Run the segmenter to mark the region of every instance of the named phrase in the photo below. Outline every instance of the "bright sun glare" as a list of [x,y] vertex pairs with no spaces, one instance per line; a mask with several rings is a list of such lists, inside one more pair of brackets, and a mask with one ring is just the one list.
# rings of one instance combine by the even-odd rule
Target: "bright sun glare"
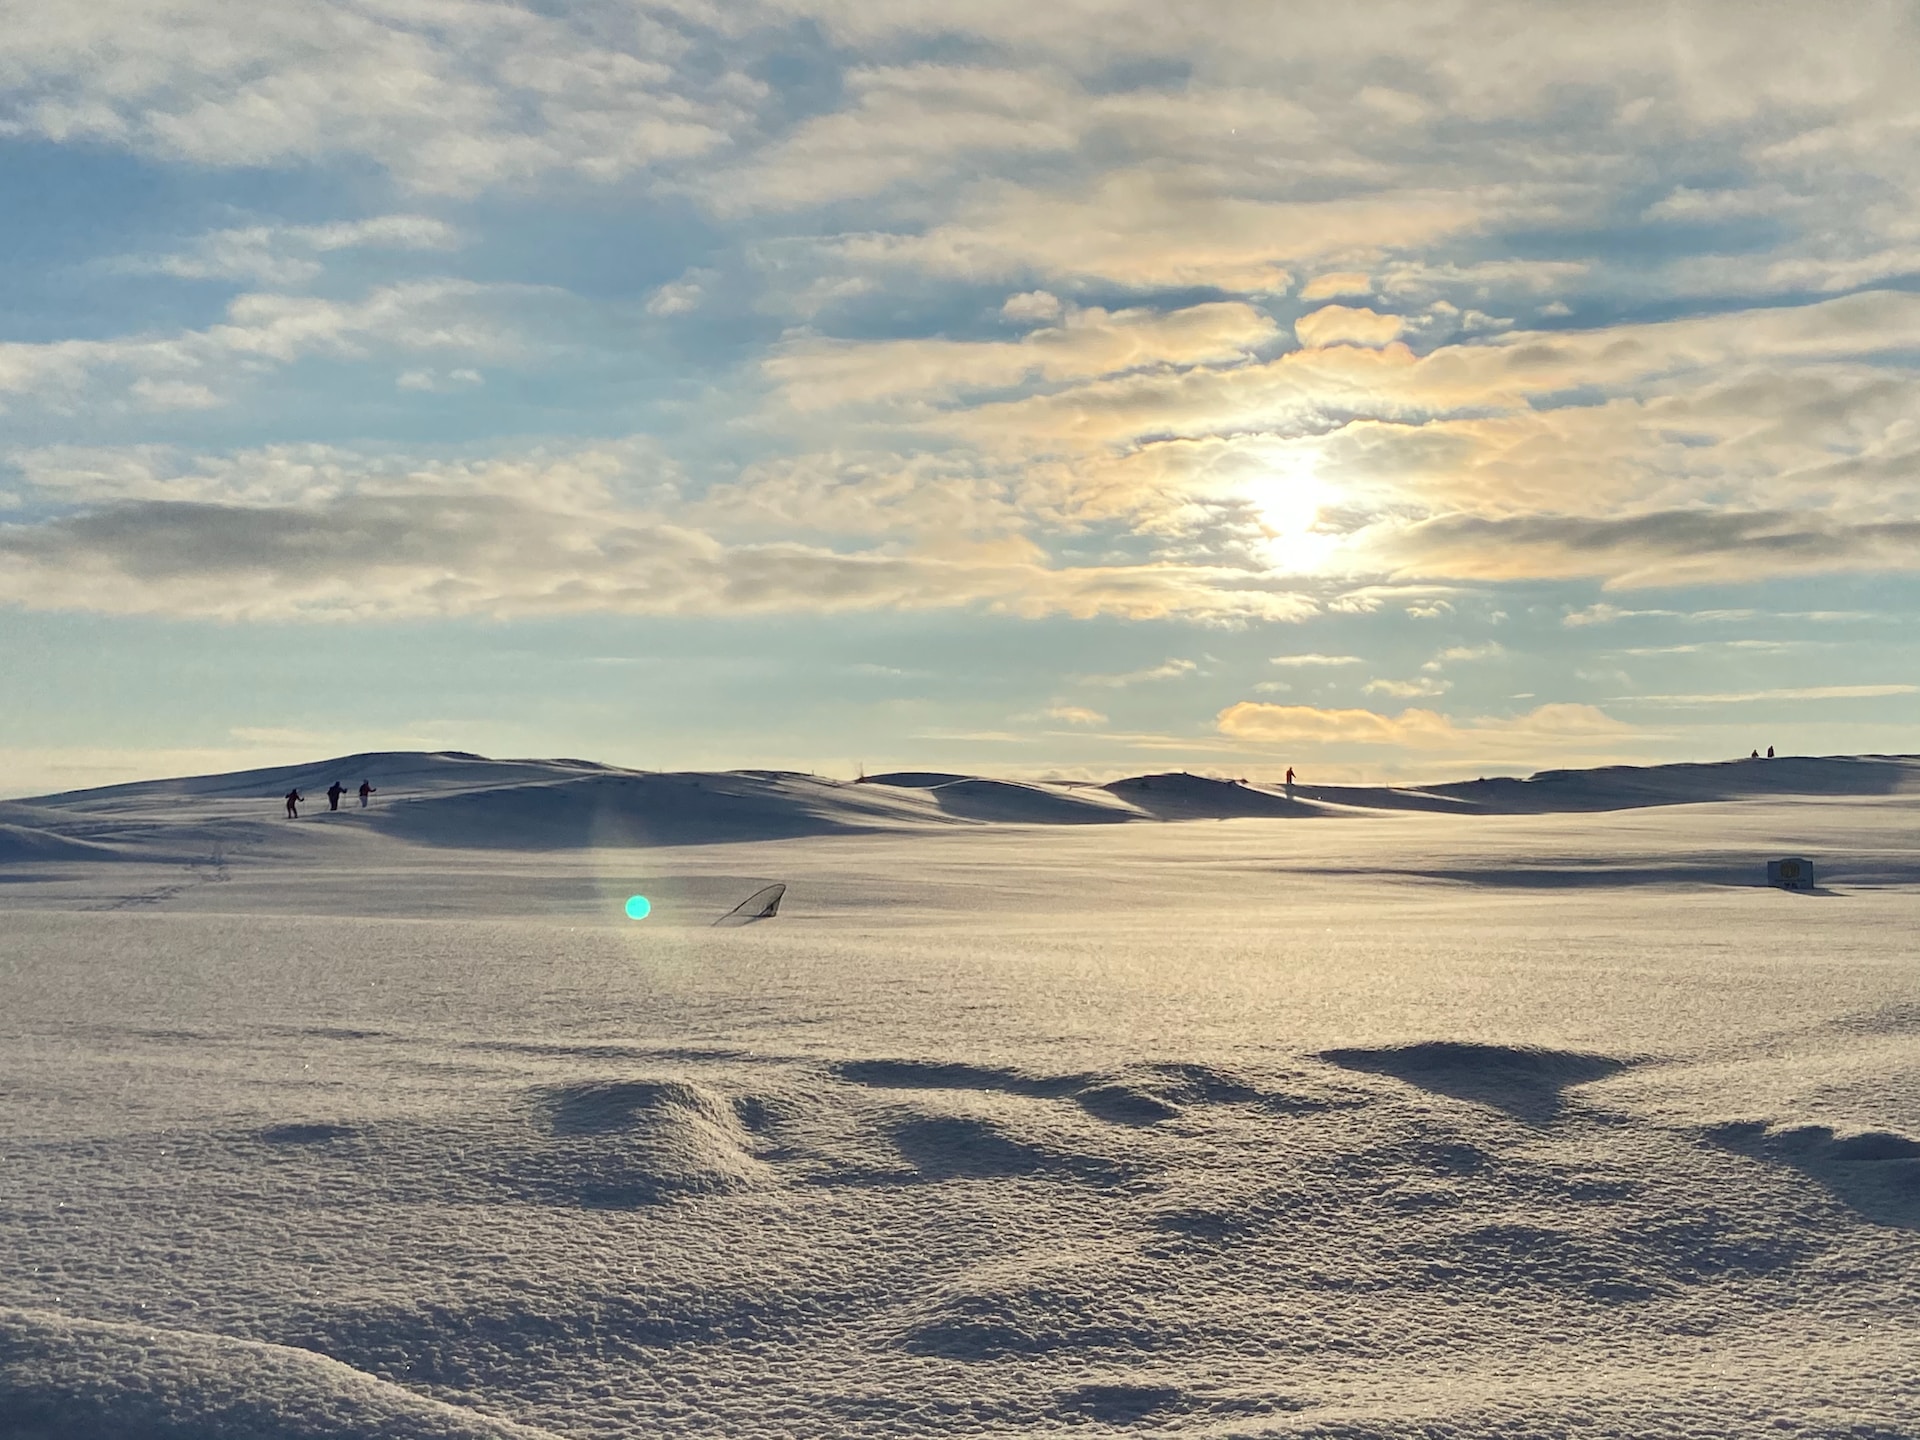
[[1266,533],[1264,541],[1265,555],[1276,569],[1297,574],[1318,571],[1339,544],[1339,536],[1314,529],[1323,509],[1336,501],[1339,491],[1320,475],[1311,456],[1290,456],[1270,469],[1253,486],[1251,494]]

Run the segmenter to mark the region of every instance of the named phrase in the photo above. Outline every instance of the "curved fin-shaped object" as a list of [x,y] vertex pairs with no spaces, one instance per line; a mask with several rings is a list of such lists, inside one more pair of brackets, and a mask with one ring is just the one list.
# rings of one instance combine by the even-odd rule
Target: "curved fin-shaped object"
[[714,927],[743,925],[777,916],[779,907],[787,888],[785,882],[769,885],[757,891],[743,902],[714,922]]

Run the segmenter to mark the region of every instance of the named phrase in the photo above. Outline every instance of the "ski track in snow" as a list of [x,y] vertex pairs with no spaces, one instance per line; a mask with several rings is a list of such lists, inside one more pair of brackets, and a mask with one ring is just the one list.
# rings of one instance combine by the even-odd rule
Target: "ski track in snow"
[[[398,756],[0,805],[0,1438],[1098,1435],[1397,1437],[1916,1436],[1920,1407],[1920,766],[1890,759],[1597,773],[1475,801],[1470,790],[1280,794],[1164,776],[1097,794],[927,775],[863,788],[771,775],[643,777],[586,765]],[[390,808],[279,821],[277,795],[365,770]],[[770,880],[790,885],[779,918],[729,930],[710,922]],[[1813,856],[1822,889],[1796,896],[1757,885],[1766,858]],[[647,922],[622,917],[630,893],[656,899]]]

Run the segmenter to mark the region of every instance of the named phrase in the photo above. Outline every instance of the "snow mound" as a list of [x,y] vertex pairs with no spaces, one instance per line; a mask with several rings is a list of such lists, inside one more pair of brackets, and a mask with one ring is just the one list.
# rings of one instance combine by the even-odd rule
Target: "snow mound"
[[1419,793],[1454,800],[1488,813],[1573,813],[1667,805],[1796,796],[1819,797],[1896,795],[1920,792],[1920,761],[1913,757],[1857,756],[1849,757],[1801,757],[1650,766],[1614,766],[1583,770],[1547,770],[1524,780],[1502,777],[1420,788]]
[[1876,1129],[1847,1131],[1823,1124],[1781,1124],[1765,1121],[1736,1121],[1709,1128],[1707,1138],[1729,1150],[1797,1171],[1815,1181],[1873,1223],[1905,1229],[1920,1229],[1920,1140],[1897,1131]]
[[419,1396],[312,1351],[209,1334],[144,1325],[95,1322],[45,1311],[0,1308],[0,1435],[9,1440],[57,1440],[85,1436],[108,1440],[421,1440],[538,1440],[547,1433]]
[[1183,1329],[1173,1316],[1139,1309],[1112,1309],[1099,1303],[1099,1297],[1080,1289],[1071,1275],[1007,1266],[1005,1274],[983,1273],[937,1294],[902,1335],[902,1347],[911,1353],[977,1363],[1007,1358],[1063,1354],[1074,1357],[1137,1357],[1177,1348]]
[[123,858],[120,852],[110,846],[59,834],[42,828],[0,823],[0,864],[57,861],[111,861]]
[[1023,1071],[952,1061],[928,1061],[904,1059],[843,1060],[830,1068],[841,1078],[857,1084],[879,1088],[980,1090],[1043,1098],[1068,1097],[1091,1081],[1088,1075],[1039,1076]]
[[1179,772],[1131,777],[1109,783],[1104,788],[1114,796],[1160,820],[1215,819],[1250,817],[1304,817],[1328,814],[1321,806],[1286,797],[1255,786]]
[[974,778],[957,773],[922,771],[903,771],[862,777],[861,783],[885,785],[900,788],[925,789]]
[[1531,1047],[1448,1041],[1429,1041],[1374,1048],[1341,1048],[1321,1052],[1320,1058],[1347,1069],[1388,1075],[1434,1093],[1493,1106],[1519,1118],[1540,1122],[1558,1116],[1566,1088],[1619,1073],[1630,1063],[1602,1055]]
[[1011,824],[1059,824],[1114,823],[1143,818],[1141,810],[1119,803],[1104,788],[1092,787],[1083,790],[983,779],[961,779],[932,786],[930,792],[944,812],[964,819]]
[[552,1088],[539,1096],[551,1142],[524,1158],[518,1168],[521,1186],[542,1198],[587,1208],[622,1209],[655,1205],[683,1196],[737,1192],[766,1186],[772,1179],[771,1168],[752,1153],[749,1133],[733,1105],[708,1089],[679,1080],[635,1079],[590,1082]]
[[365,778],[383,795],[448,792],[482,786],[535,783],[609,772],[612,767],[581,760],[494,760],[464,752],[363,752],[295,765],[266,767],[220,774],[141,781],[39,797],[36,803],[64,809],[120,811],[149,808],[191,806],[193,802],[245,799],[277,802],[288,790],[297,788],[310,797],[320,797],[335,780],[352,790]]
[[996,1092],[1030,1098],[1069,1100],[1094,1118],[1120,1126],[1148,1126],[1176,1118],[1191,1106],[1227,1103],[1269,1103],[1275,1100],[1236,1076],[1204,1065],[1185,1063],[1153,1063],[1106,1075],[1086,1073],[1050,1075],[950,1061],[876,1059],[841,1061],[829,1068],[841,1079],[873,1088]]
[[885,829],[938,816],[923,800],[807,776],[747,772],[663,774],[617,772],[403,799],[373,813],[372,823],[388,833],[419,843],[470,848],[553,849],[722,843],[793,838]]

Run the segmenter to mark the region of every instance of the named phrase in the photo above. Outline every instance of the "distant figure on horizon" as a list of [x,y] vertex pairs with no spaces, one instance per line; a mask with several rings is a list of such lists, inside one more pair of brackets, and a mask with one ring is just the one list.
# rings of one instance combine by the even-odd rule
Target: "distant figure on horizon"
[[1295,773],[1293,767],[1289,766],[1286,772],[1284,784],[1288,798],[1292,797]]
[[298,818],[296,807],[304,798],[296,788],[289,791],[285,797],[286,810],[288,818]]
[[360,808],[368,808],[370,794],[377,793],[374,787],[371,787],[370,782],[364,780],[358,791]]
[[329,807],[331,811],[337,811],[340,797],[346,793],[345,787],[336,780],[329,788],[326,793],[329,800]]
[[1775,750],[1773,746],[1769,745],[1766,751],[1766,758],[1770,759],[1775,758]]
[[1760,758],[1758,749],[1756,747],[1750,754],[1749,758],[1754,759]]

